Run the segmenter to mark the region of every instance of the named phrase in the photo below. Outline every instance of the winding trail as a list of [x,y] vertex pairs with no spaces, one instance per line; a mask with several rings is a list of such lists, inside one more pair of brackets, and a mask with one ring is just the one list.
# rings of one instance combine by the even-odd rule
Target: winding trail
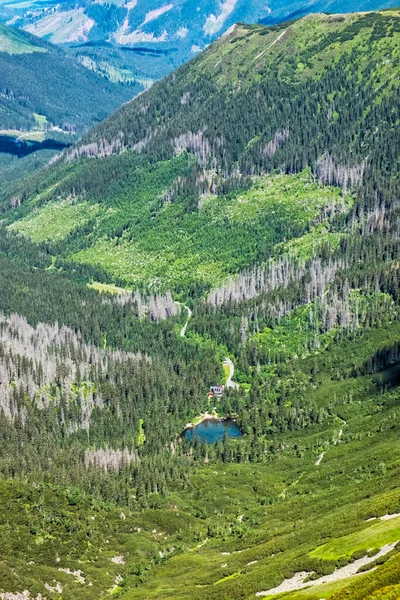
[[184,337],[186,336],[186,332],[189,321],[192,316],[192,312],[190,308],[188,306],[184,305],[182,305],[186,308],[188,315],[185,325],[183,327],[180,332],[180,337]]
[[223,364],[229,366],[229,373],[225,386],[226,388],[239,389],[239,385],[236,383],[232,381],[232,380],[234,373],[234,368],[235,370],[234,364],[231,359],[227,357],[224,362]]
[[[235,389],[235,390],[239,389],[239,385],[232,381],[235,369],[234,364],[230,358],[227,356],[223,363],[223,364],[229,366],[229,374],[225,386],[227,388]],[[176,301],[175,303],[180,306],[186,309],[187,313],[187,319],[185,323],[180,332],[180,337],[185,338],[188,325],[193,313],[191,309],[186,305],[180,302]]]
[[186,309],[188,314],[187,319],[185,323],[180,332],[180,337],[184,337],[186,336],[186,332],[188,325],[189,322],[192,316],[192,310],[186,305],[180,302],[178,302],[176,301],[175,303]]

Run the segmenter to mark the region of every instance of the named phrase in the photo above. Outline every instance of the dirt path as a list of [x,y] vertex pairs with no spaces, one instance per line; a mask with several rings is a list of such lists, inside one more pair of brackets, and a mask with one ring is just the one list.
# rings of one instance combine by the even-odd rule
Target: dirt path
[[[223,364],[229,366],[229,374],[225,386],[227,388],[235,389],[239,389],[239,385],[232,381],[235,369],[234,364],[231,359],[227,356]],[[187,319],[185,323],[180,332],[180,337],[185,338],[188,325],[193,313],[191,309],[186,305],[180,302],[175,303],[186,309],[187,313]]]
[[231,359],[227,357],[224,362],[223,364],[229,366],[229,374],[226,382],[225,385],[226,388],[239,389],[239,385],[236,383],[232,381],[235,369],[234,364]]
[[266,49],[256,56],[254,60],[256,60],[260,58],[262,56],[273,46],[285,35],[286,31],[287,30],[284,30]]
[[189,307],[182,303],[178,302],[175,303],[186,309],[187,313],[187,319],[184,326],[182,328],[180,332],[180,337],[185,337],[188,324],[192,316],[192,311]]
[[[337,436],[337,439],[335,440],[333,445],[335,445],[336,446],[339,442],[341,438],[343,433],[343,429],[340,429]],[[315,463],[316,466],[319,466],[324,457],[326,453],[326,451],[325,451],[321,454],[320,455]],[[342,419],[341,419],[345,427],[347,424],[347,422]]]

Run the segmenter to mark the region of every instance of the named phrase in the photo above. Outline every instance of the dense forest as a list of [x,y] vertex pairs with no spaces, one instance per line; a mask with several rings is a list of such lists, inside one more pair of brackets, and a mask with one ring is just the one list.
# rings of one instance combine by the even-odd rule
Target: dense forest
[[[341,16],[314,16],[270,28],[240,25],[197,58],[101,123],[43,170],[13,184],[1,195],[0,278],[0,436],[0,494],[8,508],[0,514],[0,530],[11,537],[0,561],[0,596],[29,589],[30,597],[92,598],[114,593],[123,598],[255,598],[303,572],[302,580],[283,597],[293,600],[321,598],[396,599],[400,583],[398,546],[400,513],[398,435],[400,363],[399,285],[399,101],[400,13],[396,11]],[[197,436],[189,443],[182,434],[187,424],[209,411],[235,418],[243,436],[206,445]],[[225,358],[233,360],[237,386],[209,399],[209,386],[226,381]],[[28,555],[33,562],[28,573],[22,569]]]

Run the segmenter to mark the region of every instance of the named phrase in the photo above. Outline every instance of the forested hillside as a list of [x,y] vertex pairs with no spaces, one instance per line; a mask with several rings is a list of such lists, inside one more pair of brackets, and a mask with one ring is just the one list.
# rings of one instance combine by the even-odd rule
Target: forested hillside
[[0,128],[4,135],[4,130],[49,132],[55,127],[66,133],[80,133],[87,127],[104,118],[141,89],[139,85],[131,86],[111,83],[106,79],[89,71],[58,48],[32,35],[1,25],[0,30],[0,65],[2,76],[0,86]]
[[[216,600],[278,596],[290,600],[397,599],[400,587],[399,391],[400,371],[399,274],[399,98],[400,16],[399,10],[349,15],[315,15],[273,27],[239,25],[198,57],[103,121],[43,170],[14,185],[1,195],[0,278],[0,497],[0,532],[7,542],[0,550],[0,596],[5,600],[24,598],[98,598],[113,595],[123,598]],[[184,438],[184,428],[208,413],[235,418],[242,436],[209,444]],[[210,385],[229,381],[229,363],[234,365],[234,381],[221,397],[207,397]]]
[[[4,221],[36,242],[44,242],[52,255],[85,264],[97,264],[119,283],[198,293],[221,284],[226,276],[283,251],[277,243],[309,233],[313,225],[326,233],[326,240],[341,241],[345,216],[354,221],[354,193],[350,193],[363,178],[397,197],[390,171],[397,165],[389,158],[383,176],[381,165],[384,156],[396,146],[398,86],[396,66],[399,58],[399,18],[396,12],[334,17],[314,16],[270,29],[259,26],[240,26],[197,58],[104,121],[62,156],[58,164],[13,194],[14,210],[7,210]],[[363,203],[373,210],[381,208],[380,192],[362,188]],[[43,219],[50,225],[45,231],[41,226]],[[80,219],[74,219],[78,202]],[[180,235],[173,228],[178,220]],[[394,140],[388,149],[387,138]]]

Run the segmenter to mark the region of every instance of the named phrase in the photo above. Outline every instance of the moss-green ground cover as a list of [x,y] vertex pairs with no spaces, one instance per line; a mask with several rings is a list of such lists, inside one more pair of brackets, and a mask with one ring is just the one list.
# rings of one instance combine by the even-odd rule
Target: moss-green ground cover
[[[366,521],[372,517],[400,512],[400,492],[398,486],[400,467],[397,420],[399,401],[398,391],[367,394],[374,377],[347,381],[347,394],[340,392],[340,382],[336,382],[334,411],[352,414],[345,425],[338,420],[326,426],[317,426],[302,432],[291,432],[269,438],[264,463],[225,464],[221,463],[199,467],[184,491],[179,483],[166,497],[149,496],[149,508],[135,511],[100,504],[77,491],[46,488],[29,489],[16,482],[3,482],[0,487],[4,512],[0,525],[7,540],[0,552],[7,559],[2,568],[1,586],[3,590],[30,589],[42,593],[44,583],[60,582],[64,589],[63,598],[91,598],[112,588],[118,576],[121,598],[193,599],[254,598],[255,592],[273,587],[297,571],[315,571],[321,575],[347,562],[355,551],[375,549],[400,539],[399,519]],[[369,573],[358,577],[285,595],[289,600],[331,598],[352,584],[360,590]],[[391,557],[376,573],[386,573],[384,581],[400,581],[400,572]],[[364,386],[363,401],[354,400],[348,411],[348,391],[360,384]],[[81,571],[85,584],[60,571],[60,567]],[[320,465],[315,466],[315,458],[322,444],[327,451]],[[365,588],[372,592],[381,580],[376,576]],[[121,555],[126,564],[114,563],[112,559]],[[338,426],[343,428],[342,438],[337,439]],[[26,556],[34,562],[26,569]],[[365,598],[353,591],[353,599]],[[10,574],[13,568],[17,574],[17,580]]]
[[62,201],[46,205],[34,211],[27,217],[10,226],[10,230],[15,231],[29,237],[32,241],[37,243],[44,242],[55,242],[59,240],[63,240],[68,234],[99,215],[99,206],[95,204],[91,205],[86,202],[82,202],[74,203],[70,201],[64,200]]
[[35,43],[34,39],[30,40],[28,36],[22,32],[20,32],[16,29],[2,25],[0,25],[0,51],[10,54],[21,54],[37,52],[47,52],[46,47],[41,47],[40,43]]
[[[113,277],[130,285],[167,289],[209,288],[224,280],[226,276],[270,255],[275,244],[283,238],[299,237],[321,219],[329,227],[329,219],[323,212],[329,207],[330,213],[349,210],[352,199],[350,195],[343,196],[339,188],[324,186],[315,181],[308,169],[297,175],[276,174],[257,179],[249,191],[207,198],[202,202],[200,211],[190,211],[184,201],[164,202],[163,198],[176,177],[190,167],[191,161],[182,156],[152,168],[137,166],[123,186],[110,186],[107,196],[99,203],[88,197],[83,200],[47,202],[60,192],[52,186],[31,201],[40,207],[25,216],[27,209],[26,204],[20,211],[21,217],[9,225],[10,229],[29,237],[33,242],[61,242],[70,234],[64,245],[55,245],[54,249],[75,262],[100,266]],[[133,157],[125,157],[129,165],[135,164]]]
[[379,548],[387,544],[399,541],[400,537],[400,516],[396,518],[374,522],[368,527],[361,531],[325,544],[309,554],[313,557],[327,559],[336,559],[342,556],[351,556],[355,551],[362,550],[367,550],[371,548]]
[[129,291],[127,290],[114,285],[109,284],[105,284],[98,282],[94,282],[89,284],[88,283],[88,287],[97,291],[101,294],[104,293],[108,293],[113,295],[117,295],[126,293]]

